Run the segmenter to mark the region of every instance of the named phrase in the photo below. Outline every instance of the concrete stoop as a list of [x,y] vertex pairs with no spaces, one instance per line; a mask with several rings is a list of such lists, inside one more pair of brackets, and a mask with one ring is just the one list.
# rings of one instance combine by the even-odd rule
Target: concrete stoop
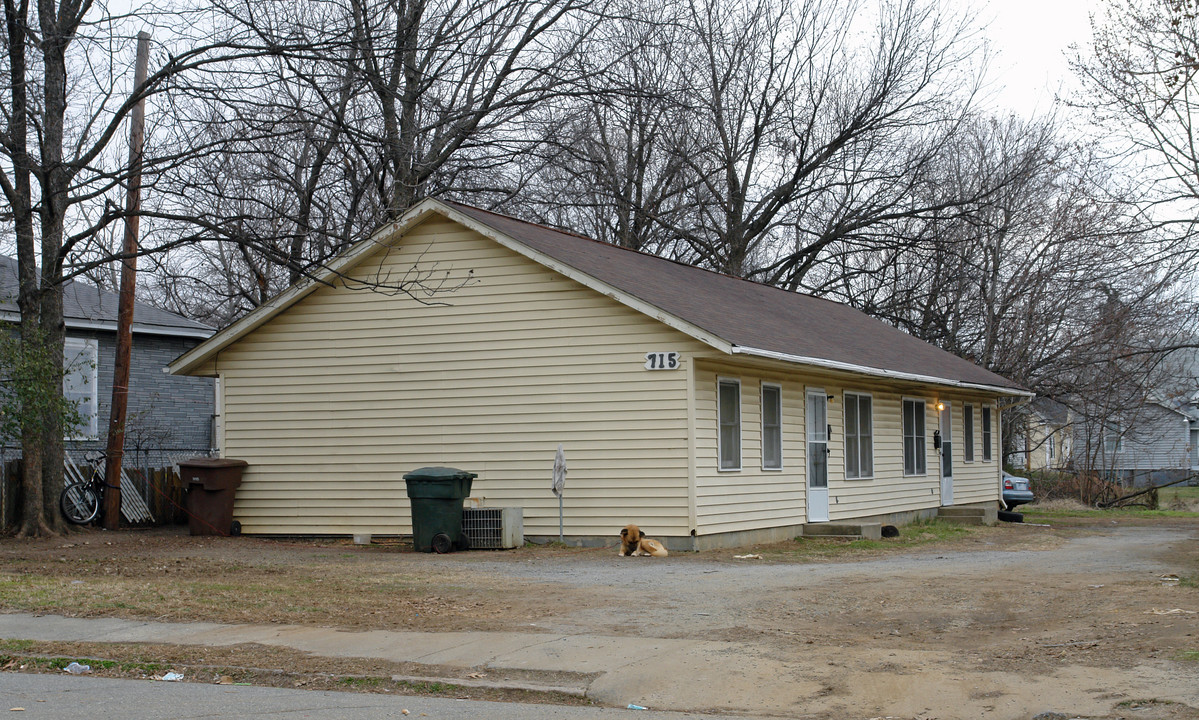
[[823,538],[881,539],[881,523],[873,522],[866,523],[810,523],[803,525],[802,537]]
[[998,520],[996,507],[967,507],[942,507],[938,509],[937,518],[952,523],[966,525],[990,526],[996,524]]

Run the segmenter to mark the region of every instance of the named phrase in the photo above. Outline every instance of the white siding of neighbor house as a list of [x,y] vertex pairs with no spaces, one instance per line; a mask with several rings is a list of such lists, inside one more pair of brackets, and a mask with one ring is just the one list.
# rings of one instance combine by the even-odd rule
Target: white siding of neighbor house
[[[1023,441],[1027,449],[1017,451],[1009,455],[1008,462],[1030,470],[1052,470],[1062,468],[1068,464],[1071,453],[1071,435],[1069,427],[1056,426],[1034,414],[1028,419]],[[1052,437],[1054,457],[1048,457]]]
[[[246,533],[287,534],[410,533],[410,508],[402,474],[422,466],[447,465],[480,474],[471,492],[492,507],[523,506],[526,535],[558,535],[558,500],[549,490],[555,449],[563,443],[569,469],[564,497],[566,535],[613,536],[630,521],[663,536],[690,533],[688,367],[706,346],[454,223],[438,220],[416,226],[391,251],[375,253],[350,272],[360,282],[423,278],[426,287],[459,288],[413,299],[403,294],[323,287],[224,350],[206,369],[220,373],[224,405],[225,456],[249,461],[234,513]],[[646,351],[681,351],[684,367],[674,371],[645,371]]]
[[[701,361],[696,370],[696,502],[697,530],[700,535],[799,524],[806,522],[806,416],[804,408],[806,389],[817,388],[833,398],[828,404],[828,421],[833,431],[829,439],[829,521],[839,521],[940,507],[940,456],[933,446],[933,431],[939,427],[938,400],[953,404],[954,505],[997,502],[1000,496],[999,415],[993,397],[948,394],[940,388],[901,389],[876,381],[853,382],[811,374],[743,368]],[[844,392],[872,396],[873,477],[849,480],[845,476]],[[739,379],[742,389],[742,470],[718,471],[716,390],[718,378]],[[760,419],[760,387],[762,382],[781,384],[783,407],[783,471],[761,470]],[[926,413],[926,474],[904,476],[901,409],[903,398],[924,400]],[[963,402],[972,403],[975,420],[975,461],[965,463]],[[992,408],[992,460],[982,460],[981,409],[985,405]]]

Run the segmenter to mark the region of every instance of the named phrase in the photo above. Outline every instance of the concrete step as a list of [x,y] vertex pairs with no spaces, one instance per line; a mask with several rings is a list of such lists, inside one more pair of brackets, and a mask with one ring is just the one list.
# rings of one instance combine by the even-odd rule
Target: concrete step
[[976,516],[980,517],[985,516],[985,509],[977,507],[942,507],[938,509],[938,517],[972,517]]
[[943,507],[939,508],[937,517],[948,522],[965,525],[993,525],[998,522],[997,507],[968,507]]
[[881,539],[881,523],[868,523],[808,523],[803,526],[803,537],[823,538]]
[[955,524],[973,526],[981,526],[986,524],[984,516],[980,515],[975,516],[967,515],[952,515],[946,516],[938,515],[938,518],[947,522]]

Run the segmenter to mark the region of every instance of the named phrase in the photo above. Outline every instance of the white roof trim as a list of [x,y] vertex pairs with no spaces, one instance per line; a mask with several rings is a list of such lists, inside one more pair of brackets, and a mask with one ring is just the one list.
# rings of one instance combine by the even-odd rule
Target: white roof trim
[[[188,337],[202,339],[207,339],[217,331],[194,328],[170,327],[157,325],[147,325],[134,323],[131,329],[133,333],[176,337]],[[117,331],[117,323],[108,321],[88,320],[82,320],[74,318],[65,318],[65,325],[68,330],[74,329],[93,330]],[[6,312],[0,312],[0,322],[20,323],[20,313]]]
[[983,384],[966,382],[931,376],[877,368],[819,358],[795,355],[741,346],[733,346],[732,354],[741,354],[767,358],[790,363],[800,364],[884,378],[987,391],[1007,395],[1019,396],[1031,398],[1036,394],[1028,391]]

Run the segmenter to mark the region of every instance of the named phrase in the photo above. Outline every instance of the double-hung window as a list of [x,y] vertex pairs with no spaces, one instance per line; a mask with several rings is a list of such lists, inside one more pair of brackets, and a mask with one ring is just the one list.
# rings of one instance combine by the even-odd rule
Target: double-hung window
[[721,379],[718,382],[718,460],[720,470],[741,470],[741,421],[740,398],[740,381]]
[[985,406],[981,408],[982,427],[983,461],[992,461],[992,431],[991,408]]
[[1103,433],[1103,446],[1105,456],[1109,457],[1115,454],[1123,452],[1121,432],[1117,430],[1105,429]]
[[871,478],[873,474],[872,400],[870,395],[851,393],[845,393],[844,411],[845,469],[846,478],[855,479]]
[[925,427],[926,417],[925,402],[921,400],[904,400],[902,406],[903,443],[904,449],[904,475],[923,475],[927,473],[926,460],[926,444]]
[[64,343],[64,361],[63,394],[64,399],[74,404],[79,416],[79,423],[65,429],[65,434],[68,438],[77,440],[94,439],[98,437],[97,417],[98,411],[97,372],[97,344],[95,340],[67,338]]
[[762,453],[762,468],[770,470],[782,470],[782,445],[781,386],[762,383],[761,387]]
[[974,462],[974,420],[973,405],[969,404],[964,404],[963,411],[963,458],[965,462]]

